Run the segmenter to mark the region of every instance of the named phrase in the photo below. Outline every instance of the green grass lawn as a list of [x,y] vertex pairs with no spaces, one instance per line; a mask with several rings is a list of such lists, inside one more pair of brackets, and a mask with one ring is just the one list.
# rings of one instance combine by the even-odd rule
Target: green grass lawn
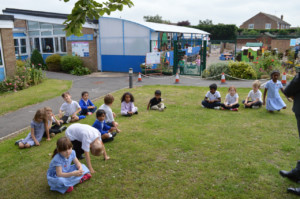
[[[209,198],[273,198],[297,198],[292,195],[286,193],[286,188],[300,186],[281,177],[278,173],[281,169],[290,170],[299,158],[299,141],[295,118],[291,108],[292,104],[288,102],[288,109],[270,115],[264,108],[254,110],[241,108],[238,112],[205,109],[201,107],[201,102],[209,88],[169,86],[144,86],[130,90],[136,99],[135,105],[139,107],[139,114],[129,118],[120,116],[120,97],[127,89],[114,93],[115,99],[112,110],[118,114],[117,120],[120,125],[121,133],[117,135],[115,141],[106,144],[106,149],[111,159],[105,162],[102,158],[92,156],[92,163],[96,172],[91,179],[83,184],[75,186],[72,193],[65,194],[63,198]],[[47,183],[46,174],[57,139],[65,135],[58,135],[49,142],[43,141],[40,146],[20,151],[13,143],[24,136],[29,132],[24,132],[16,137],[2,142],[0,146],[0,192],[1,198],[57,198],[63,196],[57,192],[51,192]],[[163,98],[167,108],[165,112],[147,111],[146,106],[156,89],[161,89]],[[241,100],[246,97],[249,89],[237,89]],[[92,115],[81,121],[82,123],[93,124],[96,115]],[[219,89],[224,99],[227,92],[226,87]],[[102,104],[103,98],[96,102],[97,107]],[[85,164],[85,160],[80,161]]]
[[17,110],[26,106],[38,103],[59,96],[64,92],[70,89],[72,82],[67,80],[46,79],[44,82],[38,85],[30,87],[30,88],[16,92],[10,93],[4,93],[0,94],[0,105],[1,103],[0,115],[2,115],[9,112]]

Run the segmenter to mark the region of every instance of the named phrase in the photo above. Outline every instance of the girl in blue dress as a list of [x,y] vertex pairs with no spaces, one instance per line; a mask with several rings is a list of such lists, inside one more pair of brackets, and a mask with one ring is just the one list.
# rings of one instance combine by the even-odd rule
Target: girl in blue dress
[[[83,164],[80,163],[76,157],[75,151],[72,148],[72,143],[67,137],[63,137],[57,140],[57,147],[54,151],[49,167],[47,174],[47,180],[51,190],[57,191],[63,194],[66,192],[68,193],[72,191],[75,184],[81,183],[91,178],[91,175],[88,168]],[[72,161],[74,164],[71,165]]]
[[[263,105],[267,104],[266,105],[266,109],[270,112],[276,111],[280,111],[282,109],[286,109],[286,105],[280,96],[279,91],[280,89],[284,94],[283,90],[283,86],[282,84],[278,79],[280,75],[280,71],[276,70],[271,73],[271,80],[266,83],[264,92],[263,101]],[[265,101],[266,95],[267,93],[267,101]]]
[[19,141],[17,141],[20,149],[26,148],[30,148],[32,146],[39,146],[43,136],[46,131],[47,141],[50,141],[49,130],[47,127],[47,117],[45,112],[44,109],[38,109],[32,121],[31,122],[31,131],[27,136],[26,138]]

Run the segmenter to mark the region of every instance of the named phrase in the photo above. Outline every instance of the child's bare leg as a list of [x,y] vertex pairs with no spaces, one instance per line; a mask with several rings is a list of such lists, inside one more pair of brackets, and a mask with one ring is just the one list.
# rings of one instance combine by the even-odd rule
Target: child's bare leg
[[112,123],[114,128],[115,127],[116,128],[116,132],[119,133],[122,131],[119,129],[118,128],[118,123],[114,121]]
[[79,118],[76,114],[76,116],[72,117],[71,122],[75,122],[79,120]]
[[25,148],[30,148],[31,146],[31,145],[27,143],[27,144],[24,145]]
[[21,149],[25,148],[25,145],[21,142],[19,142],[19,148]]
[[155,105],[151,107],[151,110],[158,110],[160,108],[156,105]]

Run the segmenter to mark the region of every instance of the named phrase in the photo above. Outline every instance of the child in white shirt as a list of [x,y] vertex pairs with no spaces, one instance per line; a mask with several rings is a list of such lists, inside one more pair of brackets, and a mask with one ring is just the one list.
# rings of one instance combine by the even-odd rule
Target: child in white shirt
[[60,108],[59,112],[59,116],[62,121],[63,119],[63,123],[75,122],[81,119],[85,118],[85,116],[80,116],[80,119],[77,115],[81,110],[81,108],[78,102],[72,100],[69,92],[66,92],[62,94],[62,97],[64,100],[65,101]]
[[219,92],[218,90],[217,92],[217,85],[215,84],[211,84],[209,87],[210,89],[205,96],[204,100],[202,101],[202,105],[204,108],[219,109],[220,109],[221,103],[221,96]]
[[227,94],[225,99],[225,103],[221,103],[222,110],[227,110],[238,111],[239,104],[238,101],[239,97],[237,93],[236,92],[236,88],[234,86],[230,86],[228,90],[228,94]]
[[245,108],[250,108],[257,109],[261,107],[262,105],[262,94],[260,90],[259,89],[261,84],[259,80],[255,80],[252,85],[252,89],[253,88],[249,93],[245,101],[244,99],[242,102],[243,103]]

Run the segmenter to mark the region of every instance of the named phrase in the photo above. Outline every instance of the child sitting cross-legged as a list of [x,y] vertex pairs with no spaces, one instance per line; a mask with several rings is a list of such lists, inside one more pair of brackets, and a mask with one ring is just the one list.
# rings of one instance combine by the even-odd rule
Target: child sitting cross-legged
[[[74,185],[84,182],[92,177],[88,169],[85,165],[80,163],[78,159],[76,158],[76,154],[74,150],[72,150],[72,144],[70,140],[66,137],[61,137],[63,138],[58,139],[55,150],[54,150],[51,162],[50,163],[49,168],[47,172],[47,177],[48,183],[50,187],[50,190],[57,191],[63,194],[67,192],[68,193],[72,191]],[[70,164],[73,162],[75,164]]]
[[[68,127],[64,126],[63,125],[63,121],[61,120],[57,120],[50,107],[44,107],[44,110],[47,116],[48,123],[48,127],[50,135],[50,137],[54,137],[56,134],[60,133],[66,129]],[[44,137],[46,137],[46,132],[45,130]]]
[[237,93],[236,92],[236,88],[233,86],[231,86],[228,90],[228,94],[227,94],[225,99],[225,103],[221,103],[222,110],[227,110],[238,111],[239,103],[238,104],[239,97]]
[[245,108],[250,108],[257,109],[261,107],[262,105],[262,94],[260,90],[260,84],[261,84],[259,80],[255,80],[252,85],[252,89],[249,93],[245,101],[244,99],[242,102],[243,103]]
[[[60,118],[63,122],[64,123],[75,122],[81,119],[83,119],[86,117],[84,116],[77,116],[77,115],[81,110],[81,108],[79,104],[75,101],[71,99],[71,96],[69,92],[66,92],[62,94],[62,97],[64,100],[65,101],[60,108],[59,112]],[[63,114],[64,112],[64,116]]]
[[121,115],[126,116],[132,116],[134,114],[138,114],[138,108],[134,106],[134,99],[133,95],[129,92],[125,92],[127,93],[124,93],[121,99]]
[[89,98],[89,93],[87,91],[83,91],[81,95],[82,95],[82,99],[79,102],[79,106],[80,104],[81,110],[80,115],[90,115],[96,111],[97,110],[97,106],[94,105]]
[[148,111],[150,107],[151,110],[155,110],[164,111],[165,107],[166,108],[164,104],[163,102],[162,104],[163,99],[161,97],[161,92],[160,90],[156,90],[154,94],[156,95],[149,101],[147,108]]
[[216,109],[220,109],[221,103],[221,96],[219,92],[218,90],[217,92],[217,85],[214,83],[209,86],[210,89],[205,96],[204,100],[202,102],[202,107],[207,108]]
[[103,142],[103,143],[111,141],[113,141],[115,136],[116,136],[116,133],[112,131],[116,130],[116,128],[110,126],[105,123],[105,115],[106,115],[104,110],[100,109],[96,111],[96,119],[93,125],[91,126],[99,130],[100,134],[101,134],[101,138]]
[[113,113],[111,107],[114,101],[114,97],[110,94],[107,94],[104,98],[104,104],[101,105],[99,109],[100,109],[104,110],[106,114],[105,118],[106,124],[112,127],[115,127],[118,134],[122,130],[118,129],[118,124],[114,119],[116,116],[114,112]]

